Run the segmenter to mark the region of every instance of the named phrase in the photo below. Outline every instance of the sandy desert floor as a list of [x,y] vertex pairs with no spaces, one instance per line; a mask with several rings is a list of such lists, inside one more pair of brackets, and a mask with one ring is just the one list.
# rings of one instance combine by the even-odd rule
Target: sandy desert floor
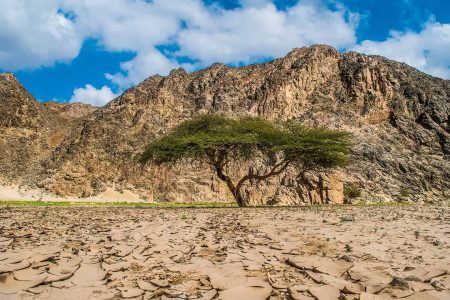
[[450,299],[450,208],[408,206],[364,207],[256,208],[167,209],[147,208],[35,207],[4,207],[0,208],[0,299],[231,299],[388,299],[397,297],[407,299]]

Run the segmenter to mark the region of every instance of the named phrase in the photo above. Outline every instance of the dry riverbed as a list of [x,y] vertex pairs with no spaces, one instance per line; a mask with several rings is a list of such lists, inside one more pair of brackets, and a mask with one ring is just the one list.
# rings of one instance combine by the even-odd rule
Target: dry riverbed
[[409,206],[277,208],[139,208],[109,207],[10,207],[0,206],[0,299],[231,299],[388,299],[397,297],[407,299],[450,299],[450,208]]

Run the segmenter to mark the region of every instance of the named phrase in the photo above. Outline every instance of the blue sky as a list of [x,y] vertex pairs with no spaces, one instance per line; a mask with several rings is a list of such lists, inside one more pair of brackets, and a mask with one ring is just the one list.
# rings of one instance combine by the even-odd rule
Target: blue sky
[[27,89],[39,100],[80,101],[99,106],[103,105],[126,89],[157,73],[165,75],[172,69],[181,66],[191,72],[217,62],[235,66],[264,61],[283,56],[293,48],[319,43],[329,44],[344,52],[350,50],[379,55],[405,62],[435,76],[450,79],[450,1],[446,0],[281,0],[152,0],[44,0],[38,1],[16,0],[0,0],[0,71],[14,72]]

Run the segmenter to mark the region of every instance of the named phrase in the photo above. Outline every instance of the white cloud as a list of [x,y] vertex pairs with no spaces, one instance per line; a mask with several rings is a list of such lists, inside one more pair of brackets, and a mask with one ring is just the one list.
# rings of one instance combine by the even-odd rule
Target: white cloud
[[356,40],[355,35],[355,23],[351,20],[346,20],[344,10],[333,11],[315,1],[303,1],[285,11],[278,11],[274,4],[266,1],[250,1],[249,5],[245,6],[241,9],[217,11],[208,11],[208,17],[199,21],[194,19],[188,28],[181,31],[176,37],[181,49],[176,54],[180,56],[187,56],[198,60],[202,66],[215,62],[234,63],[249,63],[264,57],[281,57],[294,48],[319,43],[328,44],[338,48],[343,48],[354,44]]
[[138,51],[150,49],[159,44],[165,43],[175,34],[180,30],[180,25],[181,17],[188,14],[192,10],[201,9],[201,5],[194,5],[201,2],[194,0],[157,0],[153,1],[133,0],[98,0],[94,1],[90,0],[61,0],[62,6],[66,11],[73,12],[76,16],[76,25],[84,35],[98,38],[100,42],[106,50],[115,51]]
[[82,45],[83,37],[79,36],[73,22],[62,14],[58,12],[57,0],[38,1],[18,0],[0,0],[0,68],[14,71],[15,70],[37,68],[43,66],[51,66],[57,61],[69,61],[77,56]]
[[450,79],[450,24],[443,24],[430,22],[426,24],[422,31],[418,32],[392,32],[390,38],[384,41],[380,42],[366,40],[359,45],[353,47],[353,50],[364,53],[384,56],[391,59],[406,63],[432,75],[448,79]]
[[73,92],[72,98],[71,98],[70,102],[81,102],[90,104],[95,106],[100,107],[104,105],[119,95],[114,94],[110,88],[106,86],[101,87],[103,88],[97,89],[88,83],[84,88],[76,88]]
[[[346,18],[344,8],[334,12],[317,1],[308,0],[282,11],[278,10],[270,0],[241,0],[241,7],[231,10],[226,10],[216,6],[206,6],[201,0],[159,0],[149,1],[133,0],[98,1],[78,0],[62,0],[63,9],[75,13],[77,28],[86,35],[97,38],[106,50],[113,51],[134,51],[137,57],[121,64],[122,73],[105,75],[122,89],[131,86],[156,73],[164,75],[172,69],[181,66],[177,61],[182,57],[187,57],[196,63],[187,63],[181,64],[191,70],[217,62],[236,64],[254,62],[262,58],[282,56],[293,48],[318,43],[325,43],[340,48],[355,44],[355,22]],[[169,44],[177,45],[166,54],[158,50],[157,46]]]
[[178,63],[168,58],[156,49],[151,49],[151,50],[139,52],[137,56],[130,61],[121,63],[121,68],[124,73],[110,74],[106,74],[106,77],[116,84],[121,87],[127,87],[140,82],[149,76],[154,74],[167,75],[168,72],[173,69],[179,67]]

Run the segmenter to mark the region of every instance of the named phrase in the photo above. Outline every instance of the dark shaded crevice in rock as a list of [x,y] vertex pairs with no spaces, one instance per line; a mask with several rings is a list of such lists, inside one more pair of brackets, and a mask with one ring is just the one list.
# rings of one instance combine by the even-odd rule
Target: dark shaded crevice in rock
[[425,128],[433,132],[438,136],[439,140],[443,153],[448,154],[450,154],[450,134],[437,124],[436,124],[435,120],[430,117],[427,113],[423,113],[417,118],[416,122],[421,125]]

